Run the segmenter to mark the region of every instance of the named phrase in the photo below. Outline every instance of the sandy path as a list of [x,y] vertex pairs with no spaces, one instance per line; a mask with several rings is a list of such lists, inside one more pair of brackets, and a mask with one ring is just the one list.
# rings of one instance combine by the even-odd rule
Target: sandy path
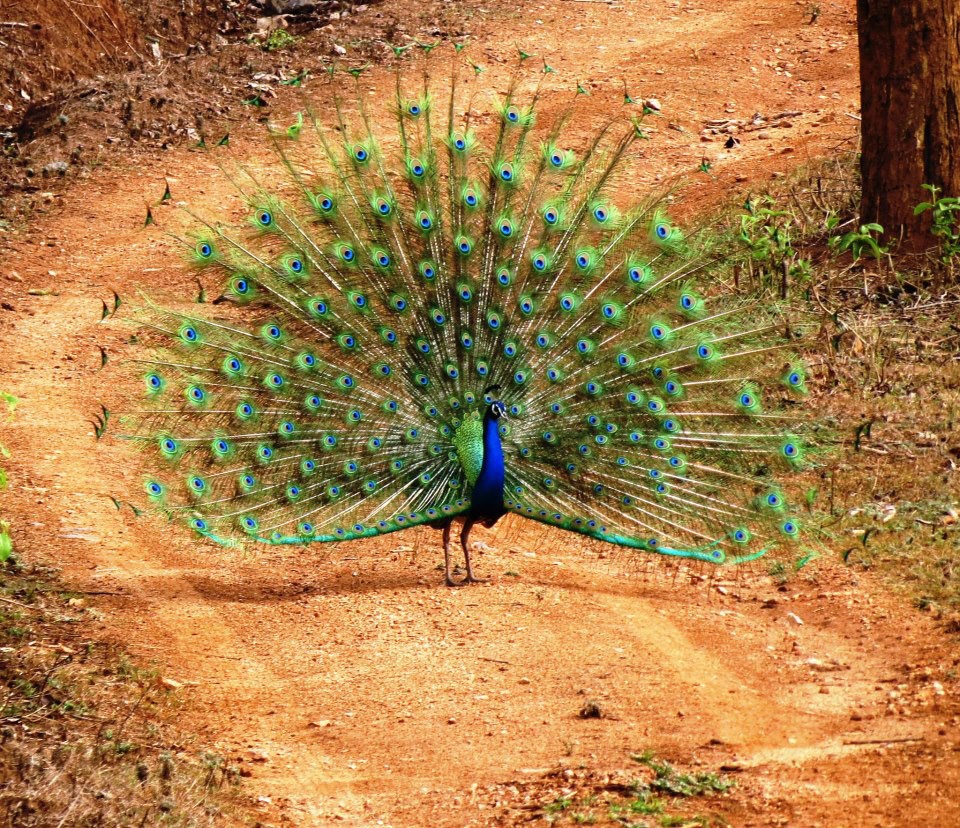
[[[223,196],[206,155],[179,151],[99,171],[21,234],[9,235],[0,294],[17,312],[3,314],[3,387],[21,399],[10,442],[14,485],[6,500],[23,554],[58,562],[78,589],[99,592],[106,632],[186,686],[184,716],[201,735],[244,768],[268,818],[320,826],[337,814],[341,824],[445,825],[513,824],[509,807],[493,807],[498,783],[532,778],[559,763],[604,768],[628,767],[628,752],[652,748],[680,762],[739,763],[741,786],[724,808],[732,824],[919,825],[960,812],[948,786],[958,780],[956,699],[936,697],[920,667],[948,663],[928,622],[838,566],[827,563],[781,592],[770,584],[724,586],[664,576],[626,577],[617,564],[581,555],[570,538],[514,525],[484,539],[493,547],[480,561],[492,583],[456,592],[439,587],[437,536],[425,530],[331,550],[222,551],[197,544],[185,532],[114,507],[108,496],[132,497],[139,484],[136,455],[118,440],[95,441],[89,421],[102,397],[116,396],[117,372],[98,370],[101,343],[115,356],[129,353],[122,325],[98,323],[100,302],[114,288],[129,296],[140,286],[193,292],[169,239],[141,228],[145,200],[159,195],[164,174],[175,176],[175,193],[202,180],[198,201]],[[668,139],[665,154],[651,153],[645,175],[691,167],[706,148],[715,162],[716,180],[706,182],[706,194],[787,165],[796,154],[816,154],[850,133],[842,114],[855,106],[848,3],[829,7],[837,17],[816,32],[801,27],[802,7],[743,0],[706,12],[707,3],[672,3],[656,12],[648,3],[527,5],[519,16],[494,20],[547,47],[561,73],[588,77],[603,70],[614,52],[636,85],[652,86],[688,132]],[[738,117],[802,109],[797,125],[726,153],[695,138],[703,119],[721,116],[730,100]],[[576,715],[586,699],[598,700],[610,717],[586,722]],[[919,786],[924,795],[908,814],[898,804]],[[235,141],[241,154],[256,146],[242,130]],[[480,50],[495,58],[502,50],[481,40]],[[29,288],[53,289],[58,295],[28,296]],[[899,687],[903,704],[890,705],[889,690]],[[778,73],[765,59],[796,64]],[[584,43],[605,45],[583,55]]]

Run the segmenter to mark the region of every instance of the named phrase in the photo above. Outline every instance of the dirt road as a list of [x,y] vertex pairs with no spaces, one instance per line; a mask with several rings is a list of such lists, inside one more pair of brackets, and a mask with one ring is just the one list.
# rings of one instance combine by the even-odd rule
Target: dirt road
[[[131,353],[123,325],[99,323],[101,298],[143,290],[196,293],[169,238],[142,226],[146,201],[157,201],[167,176],[176,198],[210,206],[226,196],[212,159],[202,153],[177,150],[101,167],[22,231],[7,233],[0,281],[3,388],[21,399],[10,439],[12,488],[5,500],[22,555],[57,562],[77,589],[98,593],[105,632],[185,686],[183,717],[203,738],[240,766],[267,822],[301,825],[512,825],[537,814],[524,806],[553,790],[552,768],[600,774],[631,768],[630,753],[651,749],[684,767],[727,768],[738,784],[728,795],[700,806],[734,825],[948,825],[960,822],[960,700],[939,681],[960,662],[930,622],[865,578],[827,559],[787,586],[692,580],[688,573],[626,572],[616,557],[599,561],[567,536],[514,523],[476,537],[488,545],[479,562],[490,583],[458,591],[440,587],[438,536],[426,529],[329,549],[224,550],[201,544],[179,528],[114,507],[109,495],[132,499],[140,484],[137,455],[119,440],[96,441],[90,421],[101,399],[117,396],[117,372],[100,371],[100,344],[117,359]],[[714,173],[699,186],[704,200],[750,187],[805,158],[829,152],[854,135],[856,55],[852,2],[826,3],[812,26],[808,3],[744,0],[716,4],[704,2],[520,3],[484,14],[470,5],[477,60],[505,67],[517,42],[547,56],[564,84],[592,83],[600,109],[625,78],[632,92],[659,99],[667,115],[658,127],[668,135],[642,163],[647,181],[694,169],[706,155]],[[739,132],[740,145],[724,149],[725,134],[700,136],[707,121],[736,119],[748,124],[756,112],[773,125]],[[235,152],[250,157],[261,151],[256,129],[235,132]],[[605,718],[583,720],[578,714],[587,700],[598,702]],[[169,223],[173,208],[153,208]]]

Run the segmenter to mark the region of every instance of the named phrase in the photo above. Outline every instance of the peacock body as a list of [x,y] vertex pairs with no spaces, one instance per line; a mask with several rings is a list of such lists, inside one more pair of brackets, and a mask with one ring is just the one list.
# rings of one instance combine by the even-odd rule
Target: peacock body
[[128,435],[146,445],[157,471],[144,482],[151,503],[222,544],[247,539],[276,544],[347,541],[427,524],[443,529],[447,582],[451,584],[450,523],[462,516],[466,580],[474,580],[467,538],[475,522],[491,526],[507,512],[634,550],[719,564],[741,562],[797,548],[799,527],[776,476],[805,463],[804,422],[790,411],[791,399],[805,393],[805,374],[775,308],[724,301],[713,310],[698,286],[714,262],[667,220],[656,197],[638,197],[627,173],[630,150],[643,137],[647,106],[597,129],[578,157],[563,143],[570,112],[543,126],[536,122],[540,86],[523,96],[520,72],[494,106],[495,122],[484,142],[475,127],[481,107],[456,68],[435,91],[429,68],[410,82],[398,75],[395,100],[371,114],[356,98],[355,112],[337,95],[329,125],[312,115],[273,135],[278,168],[267,175],[243,168],[233,178],[249,209],[247,228],[197,221],[196,237],[186,240],[194,268],[219,276],[224,292],[208,313],[182,313],[148,303],[136,313],[151,351],[142,358],[146,402],[128,416]]

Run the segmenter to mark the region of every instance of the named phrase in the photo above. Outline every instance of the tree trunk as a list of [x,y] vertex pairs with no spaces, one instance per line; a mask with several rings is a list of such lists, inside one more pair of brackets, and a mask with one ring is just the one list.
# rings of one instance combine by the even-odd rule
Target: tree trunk
[[929,234],[930,212],[915,217],[914,206],[930,196],[920,185],[932,184],[943,189],[941,195],[960,197],[960,0],[857,0],[858,18],[862,124],[862,186],[861,221],[882,224],[887,242],[900,241],[900,252],[920,252],[936,243]]

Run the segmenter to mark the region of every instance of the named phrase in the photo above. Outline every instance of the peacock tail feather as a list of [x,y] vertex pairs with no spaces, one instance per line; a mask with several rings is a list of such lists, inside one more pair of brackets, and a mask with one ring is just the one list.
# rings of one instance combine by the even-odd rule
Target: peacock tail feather
[[224,300],[200,314],[181,313],[147,302],[134,313],[153,349],[139,358],[145,400],[126,416],[127,436],[143,444],[158,470],[143,483],[150,502],[203,535],[226,544],[245,539],[277,544],[350,540],[447,520],[471,511],[471,494],[484,465],[484,413],[501,398],[507,414],[493,425],[503,450],[504,508],[527,518],[635,550],[717,563],[737,562],[798,548],[801,526],[778,480],[809,462],[808,427],[791,402],[806,392],[805,372],[775,307],[709,297],[712,260],[666,218],[661,197],[638,194],[629,176],[630,151],[643,136],[644,109],[602,125],[577,155],[564,142],[572,110],[543,125],[536,116],[541,87],[522,93],[524,72],[518,72],[492,109],[494,125],[483,128],[485,97],[456,68],[435,83],[428,65],[422,75],[398,75],[394,99],[367,110],[359,93],[343,98],[331,80],[332,117],[300,116],[291,127],[270,133],[278,163],[269,175],[242,168],[231,175],[248,208],[247,226],[231,227],[198,219],[188,246],[192,266],[221,280]]

